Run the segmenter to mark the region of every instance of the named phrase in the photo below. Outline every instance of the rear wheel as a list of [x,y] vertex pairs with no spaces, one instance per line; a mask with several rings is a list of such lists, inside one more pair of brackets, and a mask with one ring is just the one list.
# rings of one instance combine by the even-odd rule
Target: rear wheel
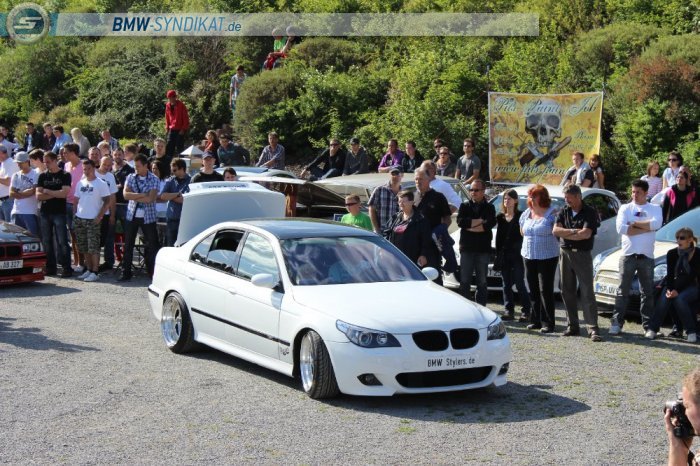
[[339,390],[328,351],[320,336],[315,331],[309,331],[302,338],[300,346],[300,374],[304,390],[311,398],[318,399],[334,397],[338,395]]
[[194,350],[197,345],[194,339],[194,332],[188,309],[186,303],[180,295],[176,293],[172,293],[166,297],[163,304],[161,320],[161,329],[164,340],[168,348],[175,353],[185,353]]

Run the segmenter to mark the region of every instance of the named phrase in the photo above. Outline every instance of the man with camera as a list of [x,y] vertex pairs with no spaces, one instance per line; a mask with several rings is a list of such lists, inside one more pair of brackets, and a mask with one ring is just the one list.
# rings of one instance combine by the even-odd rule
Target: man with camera
[[664,410],[665,414],[664,419],[669,441],[669,447],[668,466],[699,465],[698,461],[690,450],[694,435],[700,431],[700,366],[686,376],[683,381],[682,392],[682,399],[666,403]]

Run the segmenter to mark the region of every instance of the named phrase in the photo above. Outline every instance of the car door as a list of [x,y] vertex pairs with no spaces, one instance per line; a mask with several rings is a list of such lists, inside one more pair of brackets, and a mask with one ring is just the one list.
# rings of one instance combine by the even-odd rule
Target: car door
[[595,239],[592,254],[593,257],[602,251],[618,246],[620,243],[620,237],[617,233],[615,224],[617,213],[619,209],[619,202],[615,198],[603,193],[592,193],[585,197],[585,202],[596,210],[598,214],[600,224]]
[[274,359],[278,359],[278,327],[282,300],[284,295],[280,285],[274,289],[257,286],[251,283],[251,278],[256,274],[269,273],[280,283],[279,266],[271,242],[260,233],[248,232],[240,252],[240,256],[232,284],[234,290],[227,298],[227,314],[235,325],[228,328],[228,339],[232,344]]
[[213,233],[205,238],[193,251],[187,266],[186,274],[190,284],[189,301],[192,319],[196,330],[200,333],[217,339],[221,341],[227,341],[228,330],[227,315],[227,301],[232,290],[233,273],[235,269],[238,257],[238,248],[244,235],[244,231],[225,229]]

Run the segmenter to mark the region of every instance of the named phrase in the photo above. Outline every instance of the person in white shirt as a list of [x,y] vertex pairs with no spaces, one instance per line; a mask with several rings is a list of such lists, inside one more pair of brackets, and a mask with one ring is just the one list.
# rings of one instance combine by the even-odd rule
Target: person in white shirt
[[648,183],[643,180],[635,180],[632,184],[632,201],[622,206],[618,213],[616,221],[616,228],[622,239],[622,257],[620,261],[620,287],[617,293],[609,334],[616,335],[620,333],[623,325],[632,280],[636,272],[639,279],[641,291],[641,305],[640,312],[642,319],[643,332],[647,331],[652,314],[654,302],[654,287],[653,278],[655,231],[661,227],[663,218],[661,207],[647,202]]
[[[436,164],[430,160],[426,160],[421,163],[421,168],[425,169],[430,181],[430,187],[445,196],[448,202],[451,212],[455,214],[462,202],[460,197],[450,184],[436,177],[437,169]],[[448,226],[451,222],[451,218],[447,218],[443,220]]]
[[104,247],[104,263],[99,266],[98,271],[100,273],[113,268],[115,261],[114,245],[116,228],[116,194],[118,190],[116,178],[112,172],[113,166],[113,160],[110,156],[105,156],[100,159],[100,164],[94,174],[108,185],[110,194],[109,208],[105,213],[101,222],[100,237],[100,245]]
[[20,152],[16,154],[15,159],[19,167],[19,171],[13,174],[10,185],[10,196],[15,200],[11,214],[12,222],[21,227],[40,237],[41,234],[37,215],[38,203],[35,194],[38,176],[36,172],[31,168],[29,156],[26,152]]
[[84,177],[78,182],[74,194],[77,201],[73,204],[74,214],[74,224],[78,248],[85,257],[85,272],[77,278],[89,282],[98,280],[98,271],[100,252],[100,226],[106,212],[110,206],[110,191],[106,183],[96,176],[94,161],[85,158],[82,162]]
[[17,164],[10,156],[8,150],[4,145],[0,145],[0,219],[9,222],[11,221],[11,214],[14,202],[14,199],[10,197],[10,186],[12,175],[20,169]]

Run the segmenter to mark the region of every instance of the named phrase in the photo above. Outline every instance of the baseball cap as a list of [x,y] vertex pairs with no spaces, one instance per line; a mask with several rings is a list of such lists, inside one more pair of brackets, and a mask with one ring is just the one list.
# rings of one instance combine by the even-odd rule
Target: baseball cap
[[401,167],[395,166],[396,167],[392,167],[391,171],[390,169],[390,174],[395,175],[395,174],[399,174],[403,173],[403,171]]
[[353,144],[359,144],[360,142],[359,138],[355,137],[353,137],[350,139],[350,143]]
[[168,90],[166,94],[166,97],[169,98],[173,97],[177,97],[177,92],[174,90]]
[[202,157],[203,159],[205,158],[214,157],[214,155],[211,151],[207,151],[203,153]]
[[19,152],[15,154],[14,159],[17,163],[29,162],[29,156],[27,152]]

